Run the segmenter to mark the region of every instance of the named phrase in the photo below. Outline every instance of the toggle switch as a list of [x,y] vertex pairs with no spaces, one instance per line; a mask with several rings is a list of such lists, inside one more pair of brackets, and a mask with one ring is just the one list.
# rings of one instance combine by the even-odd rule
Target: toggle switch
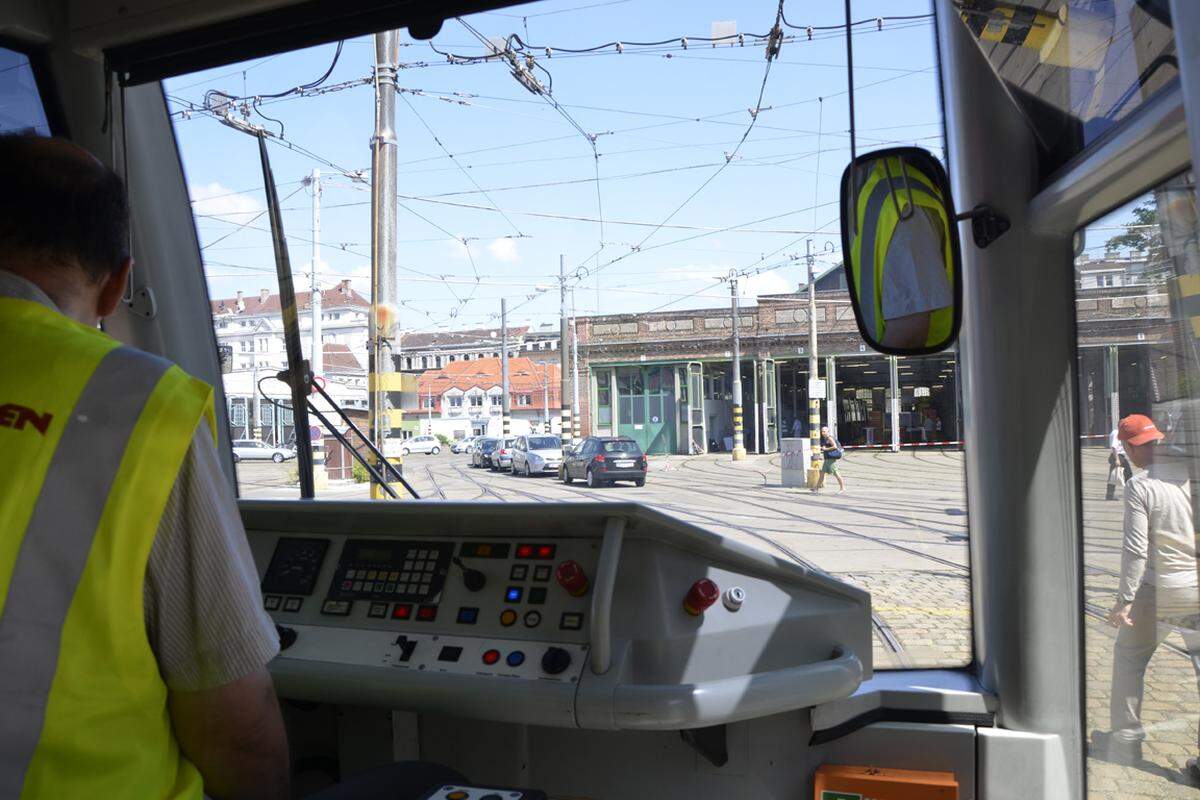
[[580,597],[587,593],[590,585],[589,580],[583,568],[577,561],[568,559],[559,564],[554,572],[558,582],[571,597]]
[[692,585],[684,599],[683,604],[684,609],[689,615],[697,616],[701,614],[716,602],[720,596],[720,590],[716,583],[706,577],[698,580]]

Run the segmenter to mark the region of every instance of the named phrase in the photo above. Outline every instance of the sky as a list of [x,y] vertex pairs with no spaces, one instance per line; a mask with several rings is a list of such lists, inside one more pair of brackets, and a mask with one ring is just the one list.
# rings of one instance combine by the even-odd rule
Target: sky
[[[736,269],[744,303],[761,294],[795,291],[805,280],[807,245],[819,271],[841,262],[837,198],[839,177],[850,157],[845,39],[842,30],[784,30],[789,37],[768,72],[764,46],[748,35],[768,33],[776,17],[776,1],[662,3],[651,0],[549,0],[447,21],[431,44],[400,35],[396,128],[398,140],[398,256],[402,331],[416,332],[496,325],[501,297],[508,300],[510,325],[551,323],[559,315],[558,272],[562,255],[576,314],[608,314],[723,306],[729,303],[728,273]],[[322,192],[317,280],[327,288],[346,278],[365,294],[370,286],[370,142],[374,131],[373,40],[347,40],[322,94],[262,101],[250,121],[283,136],[269,148],[298,288],[307,286],[313,261],[312,192],[304,179],[320,168]],[[256,141],[201,112],[207,90],[258,97],[314,81],[330,67],[337,43],[169,79],[165,84],[185,167],[213,299],[276,286]],[[854,28],[857,150],[913,143],[943,155],[932,19],[886,20]],[[469,28],[488,38],[518,34],[536,60],[533,72],[552,91],[551,100],[523,89],[503,62],[448,63],[444,53],[479,57],[486,47]],[[855,20],[930,14],[930,0],[855,1]],[[802,28],[842,24],[841,4],[785,3],[786,21]],[[715,25],[747,35],[745,46],[713,46],[693,38],[711,36]],[[666,41],[670,45],[612,47],[579,56],[563,52],[611,42]]]

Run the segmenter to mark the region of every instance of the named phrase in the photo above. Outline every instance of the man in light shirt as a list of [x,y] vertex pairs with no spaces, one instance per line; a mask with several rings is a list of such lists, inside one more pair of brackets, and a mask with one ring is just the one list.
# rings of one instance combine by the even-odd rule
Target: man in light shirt
[[[1146,471],[1132,478],[1126,485],[1121,575],[1117,599],[1108,616],[1109,624],[1118,629],[1114,652],[1110,705],[1111,731],[1092,731],[1092,743],[1112,760],[1128,763],[1141,761],[1141,745],[1146,735],[1140,720],[1146,669],[1157,648],[1175,630],[1179,630],[1200,680],[1200,591],[1197,587],[1196,549],[1187,456],[1161,443],[1165,437],[1150,418],[1136,413],[1120,420],[1117,438],[1135,466]],[[1188,762],[1188,771],[1196,772],[1195,759]]]
[[1116,485],[1123,485],[1132,478],[1132,470],[1124,448],[1119,436],[1119,429],[1115,426],[1109,435],[1109,446],[1110,450],[1109,461],[1110,470],[1106,496],[1106,500],[1114,500]]

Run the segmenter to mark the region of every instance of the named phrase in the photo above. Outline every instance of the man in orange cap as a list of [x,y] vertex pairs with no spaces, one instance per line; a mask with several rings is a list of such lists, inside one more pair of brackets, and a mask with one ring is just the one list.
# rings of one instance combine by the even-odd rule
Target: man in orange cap
[[[1115,643],[1110,707],[1111,731],[1092,731],[1092,742],[1113,761],[1139,762],[1145,733],[1140,720],[1146,669],[1155,650],[1174,629],[1180,630],[1195,668],[1200,679],[1200,591],[1197,587],[1196,551],[1187,458],[1160,444],[1165,437],[1149,417],[1135,413],[1119,421],[1118,437],[1134,466],[1143,471],[1126,483],[1122,566],[1117,599],[1107,618],[1118,631]],[[1194,770],[1195,759],[1187,767]]]

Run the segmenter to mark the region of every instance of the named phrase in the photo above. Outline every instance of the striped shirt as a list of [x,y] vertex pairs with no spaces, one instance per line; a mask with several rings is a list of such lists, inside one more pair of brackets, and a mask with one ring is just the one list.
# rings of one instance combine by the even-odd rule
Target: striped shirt
[[[144,584],[144,613],[147,636],[166,684],[173,691],[191,692],[223,686],[260,669],[279,652],[278,638],[274,625],[262,608],[257,574],[230,484],[224,477],[207,423],[199,425],[171,490],[149,556]],[[0,269],[0,296],[33,301],[57,311],[57,305],[36,285],[12,273]]]

